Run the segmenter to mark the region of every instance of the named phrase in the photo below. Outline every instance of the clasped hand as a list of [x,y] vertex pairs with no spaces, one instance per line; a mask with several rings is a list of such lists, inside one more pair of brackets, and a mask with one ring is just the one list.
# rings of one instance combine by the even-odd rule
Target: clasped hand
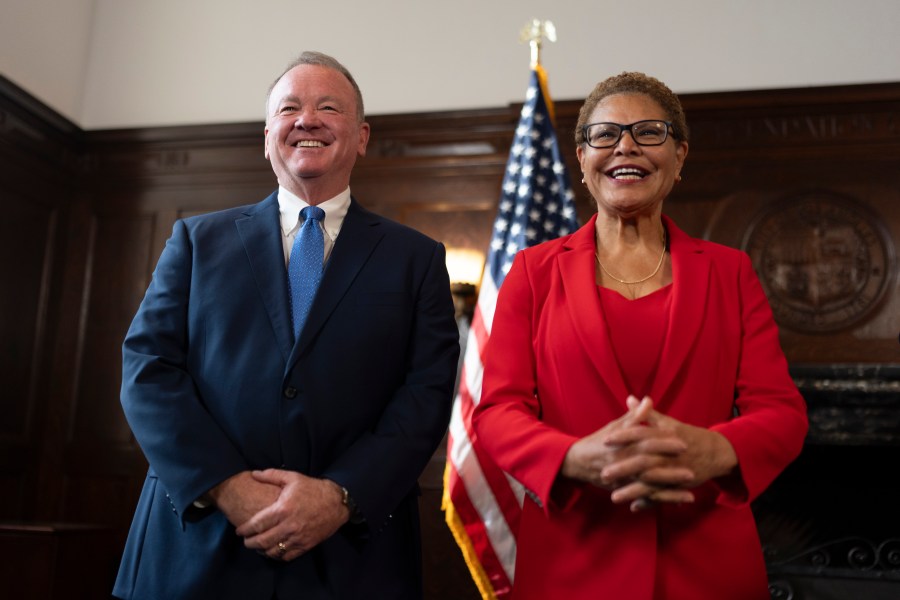
[[656,411],[649,396],[640,401],[631,395],[627,400],[628,411],[619,418],[573,444],[566,456],[562,468],[562,475],[611,490],[611,500],[618,504],[628,503],[633,513],[645,509],[656,503],[691,503],[695,498],[691,489],[713,478],[729,474],[737,464],[737,458],[731,445],[724,436],[716,432],[686,424]]
[[211,495],[219,508],[236,528],[236,533],[243,538],[245,546],[275,559],[289,561],[300,556],[335,533],[349,518],[349,510],[341,503],[342,495],[340,487],[332,481],[309,477],[296,472],[276,469],[239,473],[213,489]]

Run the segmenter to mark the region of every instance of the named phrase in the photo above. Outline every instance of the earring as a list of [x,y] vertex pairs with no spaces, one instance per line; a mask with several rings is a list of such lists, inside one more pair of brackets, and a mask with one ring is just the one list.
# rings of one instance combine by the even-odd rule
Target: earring
[[680,183],[682,181],[682,177],[680,173],[676,175],[675,179],[676,183]]

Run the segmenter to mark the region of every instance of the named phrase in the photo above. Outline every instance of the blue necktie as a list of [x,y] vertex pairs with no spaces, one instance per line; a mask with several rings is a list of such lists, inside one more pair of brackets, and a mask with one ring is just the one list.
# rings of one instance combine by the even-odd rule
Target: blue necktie
[[323,270],[324,240],[319,222],[325,218],[325,212],[317,206],[309,206],[301,209],[301,215],[305,220],[295,239],[290,257],[288,271],[291,295],[292,312],[295,340],[300,336],[321,279]]

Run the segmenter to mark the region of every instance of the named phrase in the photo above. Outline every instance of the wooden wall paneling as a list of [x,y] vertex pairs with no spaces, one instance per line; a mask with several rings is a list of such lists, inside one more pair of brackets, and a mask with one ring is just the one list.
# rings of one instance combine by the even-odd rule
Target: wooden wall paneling
[[[900,85],[889,84],[869,86],[842,86],[825,89],[770,91],[687,96],[684,102],[693,138],[684,171],[684,182],[677,186],[666,210],[692,233],[748,251],[761,277],[780,326],[782,341],[790,363],[900,362],[900,282],[898,278],[897,249],[900,245],[900,214],[896,176],[900,162]],[[804,265],[788,268],[788,252],[808,254],[806,258],[794,257]]]
[[134,308],[143,296],[146,265],[149,261],[155,223],[152,215],[139,215],[132,217],[98,214],[94,218],[89,268],[86,274],[87,304],[80,330],[77,376],[77,392],[70,436],[71,441],[115,442],[122,443],[130,439],[130,433],[114,415],[118,412],[119,378],[114,375],[121,373],[121,344],[132,316]]
[[56,211],[52,205],[34,203],[11,192],[4,196],[4,218],[0,224],[0,279],[6,283],[0,289],[0,337],[3,341],[4,358],[0,365],[0,381],[4,382],[0,400],[0,409],[4,416],[0,425],[0,472],[10,474],[10,486],[4,486],[5,493],[0,498],[0,515],[24,517],[31,509],[33,489],[39,469],[39,446],[43,415],[41,399],[48,328],[48,306],[49,280],[53,266],[53,251],[57,230]]
[[3,341],[5,358],[0,365],[0,380],[5,381],[0,410],[5,414],[0,427],[1,438],[23,440],[30,429],[38,367],[37,361],[44,349],[39,346],[41,339],[41,328],[45,326],[46,295],[46,266],[52,259],[51,253],[56,225],[55,213],[52,206],[36,205],[23,198],[10,194],[4,197],[10,204],[4,207],[4,218],[0,224],[0,278],[5,282],[0,293],[0,337]]
[[[0,203],[16,222],[0,232],[0,244],[19,240],[45,256],[1,265],[18,282],[15,296],[0,291],[0,309],[29,295],[33,307],[20,322],[0,321],[12,334],[14,391],[8,387],[0,397],[0,406],[16,418],[0,427],[0,480],[19,494],[0,501],[0,518],[28,518],[107,523],[119,545],[124,539],[147,464],[130,434],[118,401],[121,361],[120,344],[176,218],[259,201],[278,186],[262,151],[262,123],[82,132],[0,78]],[[779,311],[783,342],[791,363],[871,362],[900,364],[897,341],[900,315],[897,250],[900,233],[900,190],[895,175],[900,169],[900,83],[789,90],[768,90],[682,96],[693,138],[682,181],[664,208],[687,232],[758,254],[757,268],[787,308]],[[487,250],[509,149],[521,104],[498,109],[370,117],[372,136],[367,156],[359,161],[350,184],[354,194],[366,207],[414,227],[450,246]],[[781,238],[804,235],[798,256],[835,247],[810,234],[817,224],[841,230],[842,240],[857,250],[855,262],[840,254],[805,265],[825,288],[884,279],[882,294],[862,308],[834,309],[833,321],[850,314],[844,326],[809,327],[788,309],[815,303],[809,287],[781,288],[775,273],[790,271],[792,246],[768,244],[781,252],[770,256],[759,248],[774,228]],[[421,478],[427,586],[430,598],[468,598],[474,589],[439,509],[444,459],[441,448]],[[597,210],[581,182],[572,135],[581,101],[556,101],[556,128],[582,224]],[[854,228],[830,227],[842,219]]]
[[486,253],[492,236],[493,222],[496,215],[496,201],[483,195],[481,201],[462,202],[410,203],[404,206],[398,215],[399,220],[433,238],[443,242],[447,248],[468,249]]
[[65,453],[64,446],[72,409],[73,387],[79,325],[84,304],[83,285],[90,228],[89,220],[85,219],[84,204],[74,186],[59,207],[60,239],[55,252],[57,276],[50,292],[49,319],[53,335],[49,336],[44,358],[42,377],[44,388],[40,403],[42,413],[40,441],[38,454],[40,463],[28,518],[37,521],[56,521],[61,519],[63,501],[62,496]]
[[[90,132],[87,136],[89,147],[89,185],[97,192],[103,210],[113,212],[141,211],[155,213],[161,210],[173,210],[182,216],[259,202],[277,187],[277,181],[263,154],[263,123],[240,123],[236,124]],[[159,224],[168,237],[172,222]]]
[[498,190],[502,179],[503,163],[494,161],[486,165],[473,165],[470,173],[460,178],[461,171],[448,173],[446,167],[434,167],[416,172],[398,169],[386,177],[390,169],[381,169],[370,164],[354,176],[351,186],[354,196],[367,208],[419,230],[447,245],[486,251],[499,197]]
[[[351,181],[351,191],[366,208],[418,229],[422,224],[411,221],[420,212],[448,213],[459,207],[484,206],[485,202],[496,204],[514,123],[506,109],[371,117],[372,134],[366,157],[358,162]],[[455,230],[446,224],[423,232],[445,243],[444,233]]]
[[109,528],[67,524],[0,524],[0,580],[3,584],[4,598],[36,600],[100,600],[110,597],[110,583],[115,567]]
[[138,459],[140,454],[122,413],[119,401],[119,389],[121,378],[121,344],[137,303],[143,295],[155,228],[155,215],[107,213],[95,207],[91,221],[90,250],[84,285],[85,307],[78,330],[77,353],[73,385],[74,394],[65,443],[64,519],[71,522],[102,523],[121,527],[130,523],[130,507],[124,505],[125,501],[137,499],[124,488],[134,486],[139,476],[130,469],[137,465],[139,474],[144,468]]
[[77,127],[0,76],[0,207],[5,215],[0,230],[0,275],[5,283],[0,290],[0,335],[4,343],[3,388],[0,392],[0,407],[6,417],[0,431],[0,475],[5,493],[0,501],[0,519],[31,519],[41,515],[42,494],[38,490],[55,463],[43,461],[54,453],[47,446],[49,435],[47,424],[53,413],[50,409],[51,356],[55,346],[62,305],[59,301],[68,229],[65,206],[73,194],[81,136]]

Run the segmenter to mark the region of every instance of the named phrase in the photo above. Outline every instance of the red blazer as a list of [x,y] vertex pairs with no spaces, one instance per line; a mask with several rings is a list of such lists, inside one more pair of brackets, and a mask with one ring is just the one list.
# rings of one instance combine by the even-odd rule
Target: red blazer
[[716,430],[728,438],[738,455],[741,485],[724,490],[711,481],[695,489],[696,503],[681,506],[665,505],[636,514],[609,501],[609,491],[556,477],[571,444],[626,412],[627,389],[610,344],[609,331],[595,284],[595,217],[575,234],[520,251],[500,290],[485,359],[482,398],[472,417],[479,441],[498,464],[527,489],[518,535],[514,599],[595,598],[722,600],[769,599],[765,566],[750,504],[800,452],[808,426],[804,402],[788,373],[772,312],[747,254],[741,251],[689,237],[666,218],[673,272],[672,309],[658,373],[649,393],[659,411],[687,423]]

